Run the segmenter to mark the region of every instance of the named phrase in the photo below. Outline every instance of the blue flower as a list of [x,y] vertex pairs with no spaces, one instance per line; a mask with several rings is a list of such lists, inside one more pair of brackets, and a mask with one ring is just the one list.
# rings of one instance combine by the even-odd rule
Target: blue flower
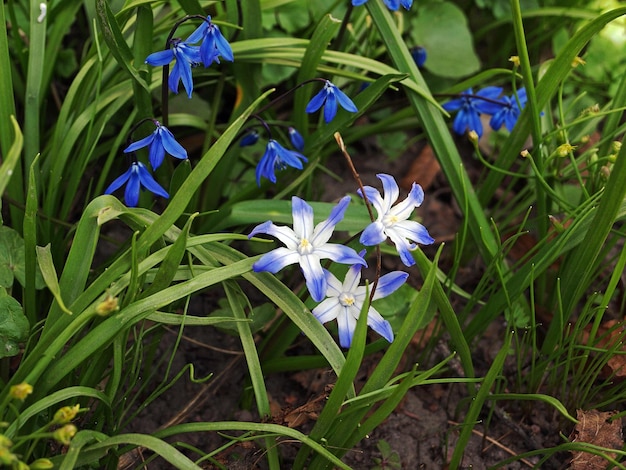
[[[407,267],[416,264],[410,252],[418,247],[415,242],[425,245],[433,244],[434,240],[423,225],[415,221],[408,220],[415,207],[419,207],[423,201],[424,193],[420,185],[413,183],[411,191],[405,200],[392,207],[399,196],[399,188],[394,178],[386,174],[377,174],[383,185],[384,197],[374,188],[370,186],[364,186],[365,194],[377,212],[377,219],[366,227],[360,238],[360,242],[366,246],[378,245],[388,238],[394,243],[402,261]],[[357,193],[362,197],[361,190]]]
[[[407,10],[409,10],[413,4],[413,0],[383,0],[385,4],[389,9],[393,11],[397,11],[401,5]],[[366,3],[369,0],[352,0],[352,6],[360,6]]]
[[205,68],[215,62],[219,62],[219,56],[230,62],[234,61],[234,58],[231,46],[222,34],[218,26],[211,22],[211,16],[207,16],[206,20],[190,35],[186,42],[194,44],[201,40],[200,51],[200,55]]
[[[327,284],[326,299],[312,310],[313,315],[323,324],[329,321],[337,320],[340,344],[344,349],[350,347],[356,324],[363,306],[366,300],[367,290],[366,286],[359,286],[361,275],[361,265],[353,265],[348,271],[342,284],[330,271],[324,270]],[[408,279],[408,272],[395,271],[385,275],[380,278],[372,300],[376,300],[388,296],[399,288]],[[394,334],[391,326],[374,307],[370,306],[367,315],[367,323],[372,329],[385,338],[389,342],[393,342]]]
[[148,136],[128,146],[123,152],[128,153],[133,152],[144,147],[149,146],[149,161],[154,171],[162,164],[165,156],[165,152],[179,159],[188,159],[186,150],[176,141],[171,131],[157,121],[154,121],[156,128],[154,132]]
[[346,110],[353,113],[358,111],[358,110],[350,98],[333,84],[330,81],[326,80],[324,87],[321,91],[310,100],[305,110],[307,113],[311,113],[315,112],[324,106],[324,116],[326,123],[331,122],[337,113],[337,103]]
[[518,101],[522,108],[526,105],[527,97],[525,88],[520,88],[517,93],[517,100],[514,95],[510,96],[504,96],[501,100],[503,105],[492,117],[490,121],[490,125],[494,130],[498,130],[502,126],[503,122],[510,133],[512,131],[518,119],[521,112],[520,106],[518,106]]
[[474,94],[471,88],[462,93],[460,97],[452,100],[444,104],[443,107],[446,111],[458,111],[453,123],[453,129],[455,133],[462,135],[469,131],[475,131],[480,138],[483,132],[483,128],[480,118],[480,114],[493,114],[500,110],[502,104],[498,104],[494,103],[498,98],[502,92],[502,88],[493,86],[482,89]]
[[297,152],[289,150],[283,147],[275,139],[269,139],[265,152],[256,169],[256,177],[257,185],[260,185],[261,176],[269,179],[272,183],[276,183],[275,171],[284,169],[288,166],[301,170],[303,167],[302,161],[307,162],[307,158],[303,155]]
[[161,66],[168,65],[172,60],[176,61],[170,73],[168,80],[169,87],[172,92],[178,93],[179,82],[182,81],[189,98],[191,98],[193,87],[191,68],[197,66],[201,61],[200,48],[197,46],[193,46],[186,42],[179,39],[172,40],[171,48],[166,50],[155,52],[147,57],[145,62],[153,66]]
[[264,233],[278,238],[285,246],[270,251],[253,264],[253,271],[275,273],[289,265],[298,263],[304,275],[307,287],[314,301],[319,302],[324,298],[328,288],[327,279],[321,264],[321,259],[329,259],[339,263],[352,265],[357,264],[367,266],[363,258],[353,249],[342,245],[328,243],[336,225],[342,220],[350,200],[350,196],[344,196],[331,212],[329,218],[314,226],[313,210],[310,205],[294,195],[292,202],[293,230],[286,226],[277,226],[268,221],[255,227],[248,236],[250,238],[259,233]]
[[253,129],[247,133],[241,138],[240,143],[240,147],[251,146],[255,144],[259,139],[259,134],[257,130]]
[[105,191],[105,194],[111,194],[123,185],[127,183],[124,195],[124,201],[128,207],[136,207],[138,203],[140,191],[142,186],[154,194],[165,198],[169,198],[168,193],[157,183],[149,172],[145,165],[140,162],[133,162],[130,168],[123,174],[113,181]]
[[296,129],[290,126],[288,129],[289,138],[294,148],[300,152],[304,151],[305,143],[304,139],[302,136]]
[[412,48],[410,52],[412,57],[418,68],[422,68],[425,63],[427,59],[427,52],[425,48],[421,46],[415,46],[417,47]]

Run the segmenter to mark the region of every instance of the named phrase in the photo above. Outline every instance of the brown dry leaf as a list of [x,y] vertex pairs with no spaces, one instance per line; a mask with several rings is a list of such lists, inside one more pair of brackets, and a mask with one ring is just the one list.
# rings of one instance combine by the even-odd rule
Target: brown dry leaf
[[[577,410],[577,418],[579,422],[575,427],[570,436],[571,442],[583,442],[611,449],[621,449],[624,443],[622,433],[622,424],[621,419],[609,420],[618,411],[606,412],[602,412],[595,410],[584,411],[582,410]],[[572,452],[572,459],[570,463],[570,470],[603,470],[607,468],[607,461],[601,457],[596,455],[580,451]],[[617,456],[613,453],[608,453],[613,459]]]
[[400,183],[401,187],[407,190],[411,189],[413,182],[416,182],[420,184],[424,190],[427,190],[432,184],[437,174],[440,172],[441,168],[439,163],[436,158],[432,147],[427,143],[415,160],[413,162],[407,173]]
[[[601,324],[596,335],[597,342],[592,346],[609,349],[613,348],[618,344],[624,341],[624,330],[625,326],[624,321],[610,320]],[[622,380],[626,379],[626,354],[615,354],[608,360],[606,365],[601,372],[600,377],[605,378],[611,377],[615,380]],[[584,344],[588,343],[591,325],[587,325],[583,331],[582,340]],[[620,352],[626,353],[626,344],[619,348]]]
[[324,393],[315,397],[303,405],[295,409],[285,411],[284,415],[278,420],[279,424],[284,424],[291,428],[295,428],[300,426],[309,420],[316,420],[318,417],[332,389],[332,385],[328,385],[325,390]]

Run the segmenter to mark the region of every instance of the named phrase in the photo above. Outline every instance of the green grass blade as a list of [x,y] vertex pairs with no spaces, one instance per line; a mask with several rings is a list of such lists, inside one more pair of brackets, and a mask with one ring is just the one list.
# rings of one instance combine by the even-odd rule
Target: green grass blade
[[[12,132],[14,137],[12,137],[10,132],[6,140],[7,144],[12,141],[11,147],[1,152],[7,156],[3,160],[0,166],[0,196],[4,195],[4,192],[12,178],[23,147],[24,140],[23,135],[14,115],[9,115],[6,123],[11,123],[13,130]],[[11,197],[15,197],[13,193],[11,193]]]

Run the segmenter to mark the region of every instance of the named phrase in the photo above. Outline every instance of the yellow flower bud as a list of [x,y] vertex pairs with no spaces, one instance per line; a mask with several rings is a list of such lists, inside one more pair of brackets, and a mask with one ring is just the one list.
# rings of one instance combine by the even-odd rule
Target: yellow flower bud
[[36,460],[29,465],[30,470],[46,470],[54,468],[54,465],[51,460],[45,458],[41,458]]
[[612,151],[617,154],[618,153],[620,152],[622,146],[622,142],[618,141],[613,141],[612,144]]
[[24,382],[10,387],[10,393],[9,393],[12,398],[17,399],[24,401],[28,395],[30,395],[33,391],[33,387],[29,384]]
[[526,149],[525,149],[521,151],[520,154],[523,158],[526,158],[530,155],[528,150]]
[[578,67],[580,65],[585,65],[586,63],[586,61],[580,57],[578,56],[576,56],[572,61],[571,66],[574,68]]
[[468,139],[473,143],[477,143],[479,139],[479,137],[476,131],[474,130],[470,130],[468,133]]
[[77,404],[73,406],[65,406],[61,408],[54,414],[53,421],[54,424],[65,424],[70,422],[75,417],[79,410],[79,405]]
[[118,298],[114,297],[109,294],[108,293],[104,300],[96,306],[96,313],[101,316],[105,316],[115,311],[119,311]]
[[515,67],[519,67],[520,65],[520,61],[519,56],[513,55],[515,56],[511,56],[508,60],[513,63],[513,64]]
[[576,147],[568,143],[565,143],[556,148],[556,155],[562,158],[563,158],[569,155]]
[[60,428],[56,429],[53,433],[53,438],[58,442],[65,445],[69,445],[72,439],[77,432],[77,428],[72,424],[67,424]]

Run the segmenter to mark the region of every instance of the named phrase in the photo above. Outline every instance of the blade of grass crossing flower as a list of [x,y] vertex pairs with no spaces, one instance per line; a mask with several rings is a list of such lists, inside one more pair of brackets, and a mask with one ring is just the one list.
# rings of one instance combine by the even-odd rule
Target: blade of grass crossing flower
[[66,307],[61,294],[62,294],[60,289],[56,272],[52,258],[50,244],[43,247],[36,246],[36,250],[37,260],[45,282],[48,288],[51,292],[62,311],[68,315],[72,315],[72,312]]
[[453,469],[459,468],[464,453],[477,421],[484,404],[491,392],[494,383],[502,374],[504,363],[508,355],[513,332],[508,330],[505,336],[502,347],[494,359],[492,364],[475,396],[472,401],[466,415],[458,438],[455,444],[453,453],[450,459],[449,467]]
[[[370,304],[368,300],[362,306],[345,363],[321,412],[308,436],[318,442],[325,437],[338,421],[344,421],[341,417],[340,412],[346,398],[353,393],[349,393],[354,388],[354,380],[359,369],[364,355],[367,332],[367,318]],[[305,468],[305,463],[309,453],[309,448],[302,447],[298,453],[294,462],[294,468]],[[364,298],[369,299],[369,288]],[[354,427],[358,427],[358,422],[352,422]]]
[[36,324],[38,320],[37,315],[37,306],[35,290],[36,288],[36,276],[37,256],[36,252],[37,232],[37,223],[38,195],[36,176],[36,167],[39,156],[38,154],[30,168],[28,182],[28,186],[23,230],[24,242],[25,283],[24,290],[25,295],[23,300],[24,312],[32,325]]
[[[316,27],[310,40],[305,53],[302,59],[302,64],[298,72],[296,83],[302,83],[316,76],[317,69],[321,58],[331,40],[337,32],[342,22],[330,15],[324,15]],[[295,128],[304,131],[308,129],[308,115],[304,110],[311,96],[313,89],[313,85],[306,85],[297,89],[294,98],[294,112],[293,112]]]
[[[242,301],[246,303],[248,308],[252,310],[242,290],[236,283],[227,281],[223,285],[229,304],[231,310],[235,319],[242,320],[236,323],[237,328],[247,362],[247,366],[254,392],[258,411],[262,419],[270,418],[271,414],[269,399],[265,385],[265,381],[256,346],[244,308]],[[271,469],[279,469],[280,465],[276,445],[269,436],[265,441],[268,462]]]
[[[543,109],[554,96],[563,80],[568,76],[572,68],[572,62],[589,41],[610,22],[626,14],[626,7],[619,7],[604,13],[580,28],[576,32],[560,51],[552,62],[549,68],[537,84],[536,89],[537,109]],[[530,109],[524,107],[514,129],[502,146],[502,151],[498,158],[498,166],[504,170],[508,170],[519,157],[519,152],[524,149],[524,144],[531,130]],[[504,176],[504,172],[489,172],[479,191],[479,199],[484,204],[490,201],[501,182]]]
[[[481,205],[472,189],[472,185],[466,172],[456,146],[440,111],[428,100],[418,93],[407,90],[407,96],[416,113],[419,117],[445,174],[449,181],[456,199],[461,207],[467,207],[469,212],[464,215],[468,219],[471,233],[484,260],[488,262],[496,254],[497,246],[494,236],[489,229],[489,225]],[[368,2],[367,7],[392,59],[398,70],[409,73],[410,78],[422,88],[427,89],[424,81],[418,69],[389,12],[380,2]]]

